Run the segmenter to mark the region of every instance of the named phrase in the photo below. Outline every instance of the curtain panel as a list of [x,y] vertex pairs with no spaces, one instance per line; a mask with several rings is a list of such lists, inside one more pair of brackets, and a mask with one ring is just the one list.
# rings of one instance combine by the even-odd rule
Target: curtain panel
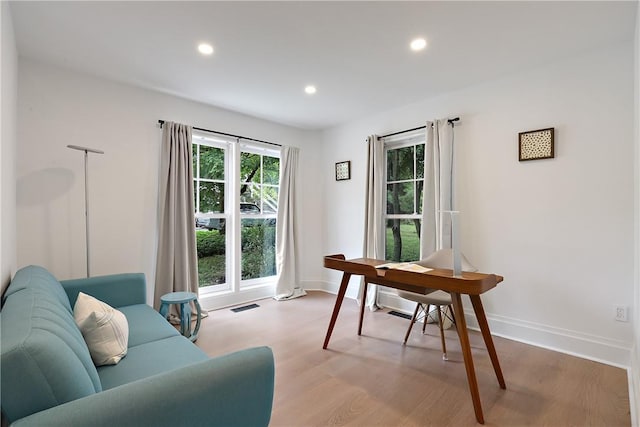
[[[367,138],[368,153],[367,162],[367,175],[366,188],[363,256],[367,258],[385,259],[385,229],[384,218],[386,206],[385,199],[385,185],[384,181],[385,173],[384,142],[376,135],[372,135]],[[378,294],[378,285],[370,284],[367,291],[366,306],[373,310],[380,308],[377,302]],[[362,301],[364,289],[364,279],[361,280],[358,296],[358,301]]]
[[451,247],[451,222],[450,215],[443,215],[442,211],[453,211],[454,189],[454,153],[453,148],[454,138],[453,127],[446,118],[427,122],[425,131],[426,135],[424,170],[424,189],[422,211],[422,223],[420,239],[420,258],[424,259],[437,250]]
[[[159,193],[159,228],[156,267],[156,276],[154,300],[154,308],[159,309],[161,296],[169,292],[185,291],[198,293],[198,280],[193,190],[192,151],[192,130],[190,126],[166,121],[163,126],[163,133],[161,155]],[[179,316],[175,305],[171,305],[171,317]]]
[[275,300],[287,300],[307,295],[300,284],[299,275],[299,234],[296,211],[297,202],[296,185],[296,177],[298,169],[299,148],[284,146],[281,152],[280,188],[278,195],[278,208],[276,226],[276,265],[277,269],[276,292]]

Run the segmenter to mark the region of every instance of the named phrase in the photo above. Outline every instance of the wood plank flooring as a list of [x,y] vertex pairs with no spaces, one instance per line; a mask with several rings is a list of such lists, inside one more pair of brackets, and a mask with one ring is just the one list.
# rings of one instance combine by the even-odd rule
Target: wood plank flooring
[[[366,313],[362,337],[356,335],[358,310],[356,301],[345,299],[328,350],[321,350],[335,296],[321,292],[310,292],[306,297],[284,302],[269,300],[258,301],[259,308],[234,313],[227,309],[212,311],[202,324],[196,344],[212,357],[252,346],[268,345],[273,349],[276,363],[276,382],[271,426],[477,426],[470,396],[458,338],[453,328],[446,331],[449,361],[442,361],[438,327],[430,324],[423,336],[419,325],[414,328],[405,347],[402,342],[409,320],[387,314],[387,310]],[[480,333],[470,330],[470,338],[486,426],[629,426],[631,422],[627,378],[625,370],[505,339],[493,337],[508,389],[500,390]]]

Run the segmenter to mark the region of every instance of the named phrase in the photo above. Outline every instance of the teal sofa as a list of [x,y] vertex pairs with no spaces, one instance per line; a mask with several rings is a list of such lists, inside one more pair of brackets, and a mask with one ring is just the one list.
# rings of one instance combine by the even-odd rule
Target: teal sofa
[[[30,266],[19,270],[3,295],[0,316],[1,329],[0,394],[3,419],[15,426],[267,426],[270,420],[274,386],[274,364],[272,352],[268,347],[253,348],[214,358],[209,357],[173,327],[146,303],[146,288],[144,274],[123,274],[58,282],[45,268]],[[74,322],[73,307],[79,292],[92,295],[124,313],[129,323],[128,354],[116,365],[95,367],[81,333]]]

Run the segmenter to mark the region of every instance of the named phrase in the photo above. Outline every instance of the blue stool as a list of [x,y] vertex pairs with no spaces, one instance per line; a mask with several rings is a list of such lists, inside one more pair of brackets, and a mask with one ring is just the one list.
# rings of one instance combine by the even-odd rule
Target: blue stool
[[[180,322],[180,330],[182,335],[188,338],[193,342],[196,341],[201,321],[201,308],[197,299],[197,294],[190,292],[174,292],[163,295],[161,298],[160,314],[166,319],[168,319],[170,304],[180,304],[180,313],[181,317]],[[191,329],[191,313],[190,302],[193,301],[197,310],[197,316],[196,325],[192,334]]]

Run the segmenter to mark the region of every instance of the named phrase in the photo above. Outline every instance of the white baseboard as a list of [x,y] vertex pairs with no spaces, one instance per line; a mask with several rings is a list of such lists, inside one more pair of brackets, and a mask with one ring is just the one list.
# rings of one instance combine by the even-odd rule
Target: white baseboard
[[223,292],[200,295],[199,300],[203,310],[210,311],[237,305],[248,303],[259,300],[273,297],[275,293],[274,290],[274,286],[262,286],[239,290],[239,294],[235,294],[230,292]]
[[630,368],[628,369],[629,385],[630,413],[631,411],[631,425],[638,427],[640,426],[640,348],[636,345],[632,351]]
[[[630,367],[630,354],[631,350],[626,343],[605,337],[597,336],[513,318],[487,313],[487,320],[493,335],[571,355],[626,369]],[[405,307],[407,302],[393,293],[382,292],[379,299],[384,306],[401,311],[407,311]],[[480,330],[473,310],[469,307],[469,311],[465,309],[465,318],[470,329]],[[411,311],[415,305],[411,304]]]
[[[640,349],[636,348],[632,349],[628,348],[625,343],[601,337],[508,317],[487,313],[487,319],[493,335],[571,355],[626,369],[628,373],[628,379],[631,419],[632,426],[640,427]],[[385,307],[409,314],[415,309],[415,303],[399,298],[395,293],[382,290],[379,295],[379,303]],[[211,310],[238,304],[238,297],[223,294],[202,297],[200,301],[204,309]],[[272,297],[275,290],[271,286],[249,289],[241,291],[241,304]],[[334,294],[338,292],[339,284],[316,280],[305,280],[300,283],[305,290],[316,290]],[[465,318],[470,329],[479,330],[473,310],[465,311]],[[348,288],[345,297],[357,300],[358,286],[352,283]]]
[[[631,356],[631,350],[626,343],[605,337],[597,336],[550,326],[538,323],[487,313],[487,319],[493,335],[571,355],[582,358],[626,369],[630,368]],[[416,304],[400,298],[393,292],[381,291],[379,295],[379,303],[385,307],[412,315]],[[475,315],[470,307],[469,311],[465,310],[465,318],[470,329],[479,330]],[[337,294],[338,284],[326,282],[319,283],[318,290],[323,290],[330,293]],[[346,296],[350,298],[357,298],[357,287],[353,286],[348,288]]]
[[[315,280],[313,281],[302,281],[303,288],[306,290],[315,290],[322,291],[333,294],[337,294],[339,289],[339,283],[332,283],[319,280]],[[353,284],[350,284],[344,297],[352,299],[357,299],[358,293],[358,287]]]
[[[204,311],[211,311],[256,301],[263,299],[272,298],[275,294],[275,284],[264,286],[255,286],[242,289],[238,294],[228,291],[205,293],[199,296],[199,301]],[[339,285],[336,285],[334,289],[327,283],[317,280],[303,280],[300,282],[303,289],[312,291],[317,290],[336,294]],[[356,288],[354,296],[346,295],[352,299],[357,296],[357,290]]]

